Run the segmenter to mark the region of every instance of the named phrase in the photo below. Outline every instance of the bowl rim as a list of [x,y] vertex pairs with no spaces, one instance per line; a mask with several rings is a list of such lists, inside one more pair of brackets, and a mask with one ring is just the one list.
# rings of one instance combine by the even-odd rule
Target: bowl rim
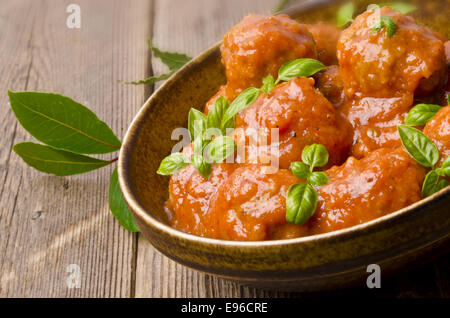
[[[376,230],[376,226],[398,221],[403,217],[409,217],[414,213],[420,212],[421,208],[447,198],[450,194],[450,186],[445,188],[430,196],[401,209],[367,222],[331,232],[296,238],[264,241],[238,241],[217,239],[199,236],[181,231],[166,224],[155,217],[141,205],[132,188],[128,174],[132,149],[137,139],[141,125],[145,122],[146,113],[151,110],[153,101],[158,99],[162,91],[170,88],[171,84],[188,73],[190,69],[201,63],[218,51],[222,41],[202,52],[177,71],[158,88],[150,96],[141,107],[129,126],[123,140],[118,159],[118,176],[120,188],[126,202],[135,216],[157,231],[182,240],[193,243],[227,247],[250,248],[275,247],[322,241],[326,242],[335,239],[342,239],[359,233],[366,230]],[[322,0],[316,1],[310,0],[276,14],[286,14],[294,16],[299,13],[304,13],[309,10],[316,9],[338,1],[328,0]]]

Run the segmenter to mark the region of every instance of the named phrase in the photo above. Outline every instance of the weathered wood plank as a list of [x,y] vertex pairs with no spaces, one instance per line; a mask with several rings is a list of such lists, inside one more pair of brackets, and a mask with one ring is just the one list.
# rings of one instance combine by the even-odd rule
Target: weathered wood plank
[[[278,1],[274,0],[240,0],[222,1],[200,0],[160,0],[155,1],[153,34],[152,41],[154,45],[161,49],[183,52],[191,56],[196,56],[203,50],[220,41],[224,33],[248,13],[269,13]],[[139,235],[138,248],[138,257],[136,277],[136,297],[242,297],[275,296],[279,293],[264,292],[241,286],[191,270],[168,259],[155,250],[146,239]],[[166,67],[156,60],[151,62],[155,75],[166,71]]]
[[[144,0],[127,1],[115,0],[77,1],[81,8],[81,29],[69,29],[66,25],[66,8],[73,1],[1,1],[0,6],[0,26],[2,30],[0,72],[0,96],[2,125],[0,137],[1,153],[0,194],[0,297],[32,296],[37,297],[125,297],[134,295],[134,273],[137,237],[121,228],[109,212],[107,191],[112,167],[80,176],[61,178],[44,175],[26,166],[11,150],[11,144],[32,138],[17,123],[7,103],[6,89],[51,91],[65,94],[86,105],[110,125],[119,137],[123,136],[128,125],[145,98],[145,88],[122,85],[117,81],[139,78],[148,75],[149,63],[145,39],[150,36],[152,9],[152,2]],[[66,282],[68,275],[65,268],[70,264],[78,264],[81,270],[81,288],[68,288]]]

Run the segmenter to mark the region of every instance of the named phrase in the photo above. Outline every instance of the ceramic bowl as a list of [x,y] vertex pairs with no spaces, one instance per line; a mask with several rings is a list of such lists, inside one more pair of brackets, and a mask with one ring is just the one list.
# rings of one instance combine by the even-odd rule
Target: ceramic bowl
[[[188,234],[170,227],[163,208],[168,196],[168,178],[155,174],[160,162],[169,153],[176,141],[171,141],[172,130],[178,127],[186,127],[187,114],[191,107],[201,108],[225,81],[224,70],[220,62],[219,44],[201,54],[167,80],[145,103],[133,121],[126,135],[119,158],[119,177],[121,190],[143,235],[163,254],[180,263],[194,269],[261,288],[283,290],[311,291],[335,288],[365,283],[368,274],[366,270],[369,264],[379,264],[384,276],[420,263],[428,261],[435,256],[448,251],[447,244],[450,239],[450,187],[434,195],[401,210],[372,221],[335,232],[288,240],[245,242],[218,240]],[[420,9],[412,16],[449,37],[449,1],[416,1]],[[306,22],[326,21],[333,18],[339,5],[328,0],[304,4],[287,12],[293,17]],[[374,1],[358,1],[357,5],[361,8]]]

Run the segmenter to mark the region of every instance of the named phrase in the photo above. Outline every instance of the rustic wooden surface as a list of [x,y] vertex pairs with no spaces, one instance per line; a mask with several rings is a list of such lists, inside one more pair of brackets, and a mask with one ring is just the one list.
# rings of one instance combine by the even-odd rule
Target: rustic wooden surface
[[[397,297],[450,297],[449,255],[421,268],[382,282],[381,290],[362,288],[313,294],[285,293],[257,290],[232,283],[193,271],[168,259],[155,250],[141,235],[128,233],[121,228],[109,212],[107,190],[112,167],[69,178],[61,178],[44,175],[26,166],[11,150],[14,143],[32,139],[17,123],[8,104],[6,89],[51,91],[65,94],[86,105],[111,126],[121,138],[134,115],[152,91],[153,87],[122,85],[117,81],[138,79],[166,71],[159,61],[152,61],[145,41],[149,37],[160,49],[181,51],[194,56],[219,40],[225,31],[249,12],[270,12],[278,0],[132,0],[78,0],[81,10],[81,29],[66,28],[67,6],[75,1],[29,0],[0,1],[0,116],[3,125],[0,129],[0,297],[279,297],[364,296]],[[68,288],[66,282],[69,274],[65,270],[69,264],[78,264],[81,270],[81,288]]]

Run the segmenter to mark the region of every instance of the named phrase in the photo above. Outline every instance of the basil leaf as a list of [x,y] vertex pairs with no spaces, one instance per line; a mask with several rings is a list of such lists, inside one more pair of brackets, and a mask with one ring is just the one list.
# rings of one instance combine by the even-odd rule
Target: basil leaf
[[194,154],[201,155],[202,155],[203,151],[204,141],[202,137],[202,135],[199,135],[201,136],[197,136],[194,140],[193,145]]
[[329,179],[325,172],[312,172],[307,178],[309,183],[313,186],[320,186],[325,185],[329,183]]
[[307,164],[311,167],[311,171],[316,167],[321,167],[327,164],[329,157],[328,151],[326,149],[323,145],[319,144],[311,144],[313,145],[305,146],[302,152],[302,161]]
[[383,16],[381,16],[379,21],[373,26],[372,31],[374,33],[379,31],[385,27],[386,29],[387,34],[388,38],[391,38],[395,33],[397,29],[397,26],[394,21],[391,17]]
[[59,150],[48,146],[30,142],[24,142],[14,145],[13,150],[29,165],[39,171],[60,176],[68,176],[87,172],[98,169],[110,164],[111,162],[69,152],[63,150]]
[[121,143],[119,139],[114,135],[113,131],[90,110],[84,106],[67,97],[57,94],[37,92],[14,92],[8,91],[11,107],[20,124],[35,138],[51,147],[80,154],[101,154],[116,151],[120,149]]
[[172,154],[164,158],[161,163],[157,171],[158,174],[163,175],[171,175],[176,173],[181,170],[188,165],[189,160],[188,159],[184,154],[180,153],[172,153]]
[[199,136],[203,136],[204,131],[206,130],[207,124],[207,118],[205,114],[194,108],[191,108],[188,117],[188,128],[190,135],[191,140],[193,140]]
[[196,169],[204,178],[208,179],[211,174],[211,164],[207,163],[206,159],[201,155],[194,154],[191,160],[193,165]]
[[273,9],[272,13],[274,14],[278,13],[284,9],[287,5],[289,1],[290,0],[280,0],[277,4],[275,8]]
[[235,146],[234,139],[228,136],[219,136],[213,140],[207,145],[205,150],[208,158],[215,163],[220,163],[224,161],[228,157],[233,154],[235,150]]
[[224,129],[230,125],[230,121],[234,121],[234,116],[248,107],[256,100],[260,92],[260,90],[254,87],[250,87],[245,90],[238,96],[236,98],[231,104],[225,112],[224,116],[222,118],[221,128]]
[[153,46],[150,40],[148,40],[148,44],[149,48],[153,51],[154,56],[160,59],[162,63],[163,63],[170,69],[168,70],[174,71],[179,69],[192,59],[192,58],[184,54],[173,52],[171,52],[163,51]]
[[353,22],[354,21],[353,17],[355,9],[354,6],[353,2],[349,2],[340,7],[337,13],[337,24],[339,27],[343,27],[349,23]]
[[316,191],[309,184],[303,183],[299,183],[293,185],[289,188],[286,200],[286,218],[287,222],[293,223],[299,225],[304,224],[314,213],[316,209],[318,200],[318,195]]
[[396,11],[401,13],[405,15],[414,11],[417,10],[417,7],[412,4],[408,3],[400,2],[390,2],[392,3],[388,3],[380,4],[380,7],[384,7],[387,6]]
[[439,177],[437,173],[433,170],[432,170],[426,175],[422,188],[422,197],[425,198],[436,192],[435,190],[438,183]]
[[119,83],[124,84],[131,84],[135,85],[148,84],[153,84],[159,81],[168,79],[174,72],[174,71],[167,73],[157,76],[151,76],[142,80],[135,81],[131,81],[125,82],[127,81],[119,81]]
[[437,174],[444,177],[450,177],[450,157],[447,157],[444,161],[441,167],[442,168],[436,169]]
[[449,182],[445,179],[441,179],[439,182],[439,176],[437,172],[433,170],[432,170],[426,175],[422,188],[422,197],[425,198],[435,193],[448,186]]
[[435,144],[425,135],[420,131],[414,128],[404,125],[398,125],[398,130],[402,144],[410,155],[420,164],[425,167],[433,167],[439,159],[439,152]]
[[266,94],[268,94],[272,91],[275,86],[275,81],[273,77],[274,76],[269,75],[262,79],[263,84],[261,88],[261,92],[262,91]]
[[308,58],[302,58],[293,60],[286,63],[279,69],[278,76],[276,83],[278,83],[280,80],[287,81],[294,77],[299,77],[301,76],[308,77],[324,69],[326,67],[319,61],[314,59]]
[[415,126],[421,126],[426,124],[441,108],[441,106],[430,104],[418,104],[411,109],[407,115],[406,119],[405,121],[406,125]]
[[207,128],[216,128],[221,129],[223,134],[226,134],[226,128],[232,128],[232,126],[230,127],[222,127],[224,128],[222,131],[221,123],[225,112],[228,108],[230,106],[226,98],[222,96],[219,96],[221,97],[217,98],[210,110],[207,117]]
[[140,232],[125,201],[119,186],[117,168],[115,168],[111,176],[109,190],[109,207],[111,212],[114,216],[119,222],[122,227],[131,232]]
[[292,162],[290,166],[292,172],[297,178],[302,179],[307,179],[311,172],[310,173],[310,169],[308,165],[302,162]]
[[448,95],[447,96],[447,105],[450,105],[450,94]]

